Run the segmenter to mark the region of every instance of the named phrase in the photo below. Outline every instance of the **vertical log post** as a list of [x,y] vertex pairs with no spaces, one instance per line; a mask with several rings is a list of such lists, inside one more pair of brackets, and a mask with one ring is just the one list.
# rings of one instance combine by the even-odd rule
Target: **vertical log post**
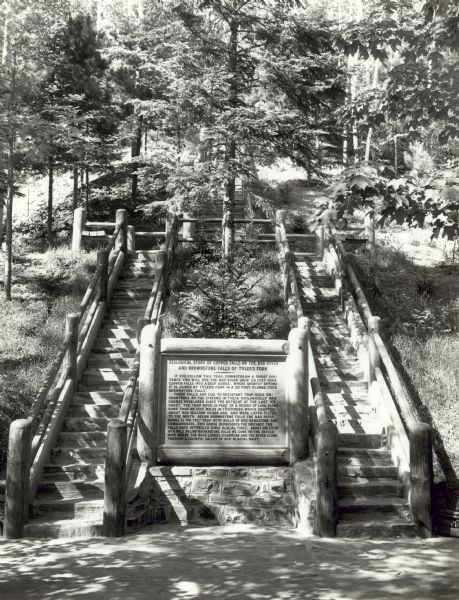
[[433,478],[432,455],[432,431],[430,425],[423,423],[417,423],[410,428],[410,507],[415,528],[418,535],[425,538],[432,536],[433,529],[432,522],[432,484]]
[[337,482],[337,464],[338,434],[336,426],[331,422],[327,422],[319,425],[316,441],[316,465],[317,487],[316,518],[318,535],[322,537],[336,537],[336,532]]
[[286,371],[288,379],[287,386],[287,398],[289,414],[290,434],[290,464],[293,465],[299,460],[307,457],[308,445],[308,395],[307,362],[308,342],[306,329],[297,327],[291,330],[289,336],[290,350],[286,362]]
[[32,430],[32,419],[19,419],[11,422],[9,433],[8,458],[7,463],[4,533],[7,539],[17,539],[24,537],[24,526],[28,519],[29,503],[30,473]]
[[108,277],[108,252],[105,250],[99,250],[97,253],[97,263],[101,268],[101,273],[98,282],[98,290],[100,293],[100,301],[106,303],[107,303]]
[[[196,222],[183,222],[183,226],[182,233],[183,240],[188,240],[196,238]],[[193,218],[192,213],[188,212],[183,212],[183,219],[188,219]]]
[[172,222],[170,218],[170,217],[169,213],[166,217],[165,224],[165,241],[172,227]]
[[155,280],[160,282],[159,285],[159,290],[164,294],[166,290],[167,280],[166,282],[167,256],[166,251],[162,250],[157,253],[156,257],[155,276]]
[[370,210],[365,216],[364,222],[365,234],[367,238],[366,248],[372,252],[374,251],[375,247],[375,227],[374,212]]
[[131,225],[128,225],[127,230],[127,252],[130,253],[134,253],[136,249],[135,244],[135,227]]
[[323,225],[321,224],[320,223],[316,230],[316,253],[318,260],[322,260],[324,256],[325,244],[325,229]]
[[160,321],[156,324],[146,324],[141,331],[140,348],[139,385],[139,404],[137,448],[141,460],[154,463],[156,455],[157,439],[157,409],[159,388],[160,370],[161,335],[161,326]]
[[82,234],[84,227],[86,219],[86,211],[82,207],[74,209],[74,215],[72,235],[72,252],[75,254],[79,254],[81,250],[82,244]]
[[73,380],[75,384],[77,380],[77,364],[78,342],[78,331],[79,319],[77,313],[70,313],[66,317],[65,335],[71,334],[71,337],[64,361],[64,368],[68,367],[68,378]]
[[369,318],[368,323],[368,360],[369,358],[368,367],[368,381],[370,385],[376,378],[375,371],[379,365],[380,361],[379,353],[376,346],[374,336],[376,333],[380,334],[380,325],[381,321],[380,317],[375,316]]
[[104,509],[103,518],[103,532],[105,536],[114,537],[120,537],[126,535],[126,510],[127,474],[126,470],[127,448],[127,424],[118,419],[113,419],[108,423],[107,434],[107,447],[105,469]]
[[120,231],[117,238],[116,245],[116,250],[119,250],[126,254],[127,248],[127,230],[128,224],[127,211],[124,209],[118,209],[116,212],[115,225],[121,225]]

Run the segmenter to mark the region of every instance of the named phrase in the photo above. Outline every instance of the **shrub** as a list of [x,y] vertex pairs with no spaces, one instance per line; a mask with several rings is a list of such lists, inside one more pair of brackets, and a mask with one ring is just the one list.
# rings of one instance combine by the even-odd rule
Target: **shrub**
[[238,250],[231,261],[224,260],[220,252],[204,244],[191,249],[181,249],[176,259],[176,267],[170,282],[172,296],[169,313],[165,321],[166,330],[173,335],[193,337],[242,338],[253,337],[286,337],[289,327],[287,314],[284,306],[278,265],[272,252],[256,252],[246,247],[242,250]]

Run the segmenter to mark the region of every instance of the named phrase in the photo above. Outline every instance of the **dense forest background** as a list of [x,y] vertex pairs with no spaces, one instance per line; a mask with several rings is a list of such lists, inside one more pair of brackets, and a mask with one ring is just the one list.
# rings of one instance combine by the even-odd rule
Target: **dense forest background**
[[[233,217],[235,191],[239,181],[244,179],[251,207],[269,209],[269,194],[259,182],[257,168],[284,156],[305,169],[312,183],[338,175],[330,193],[342,211],[352,212],[357,207],[378,211],[380,218],[422,225],[427,217],[436,233],[456,240],[459,228],[458,147],[458,6],[452,1],[335,0],[331,1],[213,0],[178,1],[166,0],[5,0],[1,3],[0,120],[0,239],[5,235],[5,299],[11,298],[11,269],[15,229],[43,237],[51,247],[69,227],[72,208],[85,204],[90,214],[106,208],[114,198],[123,199],[130,209],[150,216],[159,210],[200,212],[210,202],[224,206],[224,246],[229,253],[234,240]],[[20,183],[33,172],[48,176],[48,198],[41,215],[13,224],[13,206],[21,194]],[[54,178],[67,171],[73,178],[73,193],[66,206],[53,204]]]

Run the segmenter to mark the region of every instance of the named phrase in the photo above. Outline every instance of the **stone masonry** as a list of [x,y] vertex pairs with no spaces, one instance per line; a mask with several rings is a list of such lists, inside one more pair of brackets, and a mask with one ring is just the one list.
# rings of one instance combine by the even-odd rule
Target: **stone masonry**
[[176,522],[183,524],[211,525],[220,524],[253,523],[284,528],[300,526],[307,529],[312,533],[314,520],[315,490],[313,459],[288,467],[151,467],[147,469],[143,480],[134,497],[130,499],[128,511],[128,530],[134,531],[147,524]]

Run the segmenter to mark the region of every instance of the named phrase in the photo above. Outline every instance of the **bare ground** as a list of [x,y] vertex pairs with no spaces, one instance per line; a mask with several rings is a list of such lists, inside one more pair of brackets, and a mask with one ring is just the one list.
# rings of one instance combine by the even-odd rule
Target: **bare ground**
[[459,581],[459,541],[454,539],[406,540],[345,540],[303,539],[292,531],[278,531],[247,526],[235,526],[181,529],[177,526],[158,526],[145,533],[121,539],[57,540],[25,540],[18,542],[0,541],[2,564],[0,568],[0,597],[10,600],[78,599],[83,600],[203,599],[252,600],[272,599],[279,600],[376,600],[402,597],[406,600],[456,600]]

